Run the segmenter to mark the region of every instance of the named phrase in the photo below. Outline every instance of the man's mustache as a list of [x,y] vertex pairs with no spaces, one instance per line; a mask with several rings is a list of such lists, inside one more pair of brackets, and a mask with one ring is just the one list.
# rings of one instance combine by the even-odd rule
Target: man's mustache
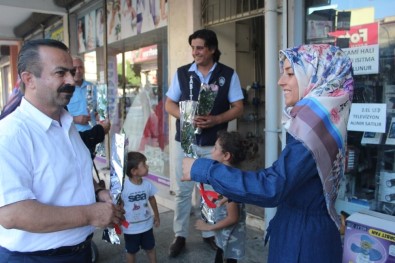
[[74,92],[75,88],[75,86],[68,84],[67,84],[63,86],[58,89],[58,93],[67,92],[65,93],[70,93],[72,94]]

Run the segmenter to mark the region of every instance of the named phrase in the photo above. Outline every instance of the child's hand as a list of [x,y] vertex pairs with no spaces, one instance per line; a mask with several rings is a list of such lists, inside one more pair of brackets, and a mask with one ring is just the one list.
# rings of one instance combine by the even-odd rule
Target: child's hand
[[228,202],[228,198],[224,197],[223,198],[219,200],[217,207],[219,207],[227,203]]
[[205,231],[211,231],[211,225],[206,223],[206,222],[200,219],[198,220],[197,220],[195,224],[195,228],[198,230]]
[[159,227],[160,225],[160,220],[159,216],[155,216],[154,219],[154,225],[155,227]]

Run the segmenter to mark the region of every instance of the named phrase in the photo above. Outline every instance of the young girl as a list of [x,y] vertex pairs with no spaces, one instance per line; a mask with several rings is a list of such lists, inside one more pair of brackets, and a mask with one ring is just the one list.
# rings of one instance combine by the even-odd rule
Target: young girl
[[[197,220],[195,225],[196,229],[204,231],[215,231],[216,242],[218,247],[215,259],[215,263],[220,263],[227,262],[232,263],[243,257],[245,252],[245,244],[246,218],[245,205],[241,203],[237,203],[220,196],[216,204],[215,212],[216,224],[209,224],[202,220]],[[235,166],[244,160],[246,156],[246,148],[242,141],[244,141],[239,133],[235,132],[220,131],[218,134],[217,140],[211,154],[212,155],[212,159],[230,166]]]
[[[148,166],[146,163],[146,157],[142,154],[138,152],[129,152],[127,158],[127,178],[124,183],[124,188],[122,192],[122,199],[124,203],[125,217],[129,224],[128,228],[122,227],[124,235],[125,243],[127,254],[126,258],[128,263],[132,263],[136,262],[136,254],[140,249],[140,247],[146,251],[150,263],[156,263],[155,241],[153,233],[153,225],[158,228],[160,224],[159,214],[156,200],[154,195],[157,191],[156,187],[147,180],[143,179],[148,173]],[[155,216],[152,216],[151,211],[147,202],[149,202]]]

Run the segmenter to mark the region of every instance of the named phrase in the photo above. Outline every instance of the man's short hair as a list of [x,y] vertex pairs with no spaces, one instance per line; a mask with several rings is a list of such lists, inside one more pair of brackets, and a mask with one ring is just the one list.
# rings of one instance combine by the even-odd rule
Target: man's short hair
[[24,71],[31,72],[35,77],[40,77],[43,69],[41,63],[39,51],[39,47],[44,46],[57,48],[65,51],[69,52],[68,47],[63,43],[59,41],[51,39],[38,39],[34,40],[26,41],[22,47],[19,53],[18,58],[18,62],[17,67],[19,77]]
[[188,41],[190,46],[192,41],[192,40],[198,38],[203,39],[205,42],[205,46],[209,48],[210,49],[215,50],[213,57],[214,62],[218,62],[220,58],[221,54],[220,50],[218,48],[218,40],[215,32],[211,30],[207,29],[201,29],[194,32],[194,33],[190,35]]
[[77,56],[76,54],[76,56],[72,56],[72,59],[75,60],[81,60],[79,61],[84,62],[84,60],[81,56]]

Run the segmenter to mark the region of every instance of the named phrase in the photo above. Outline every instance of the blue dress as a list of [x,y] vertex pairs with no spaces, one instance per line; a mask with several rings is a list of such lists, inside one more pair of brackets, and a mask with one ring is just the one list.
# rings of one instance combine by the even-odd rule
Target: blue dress
[[342,256],[342,249],[340,233],[334,222],[328,214],[323,193],[323,187],[317,171],[315,162],[311,154],[302,143],[287,135],[287,145],[281,153],[279,158],[271,167],[255,171],[243,171],[220,164],[212,160],[204,159],[197,159],[191,169],[191,179],[195,181],[211,184],[215,191],[237,202],[253,204],[264,207],[277,207],[277,212],[274,218],[270,221],[266,238],[269,238],[269,254],[268,263],[308,262],[333,263],[341,262]]

